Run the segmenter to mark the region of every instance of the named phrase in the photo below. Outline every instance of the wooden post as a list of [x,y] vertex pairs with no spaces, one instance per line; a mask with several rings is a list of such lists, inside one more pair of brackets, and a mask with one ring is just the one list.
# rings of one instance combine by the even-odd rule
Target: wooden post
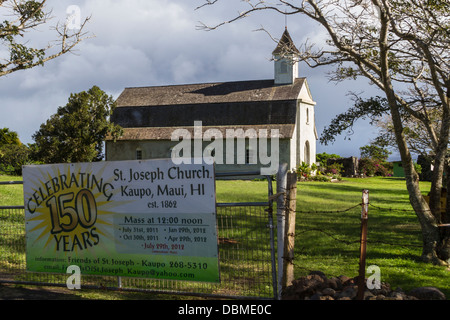
[[364,294],[366,285],[365,284],[365,266],[366,254],[367,232],[368,213],[369,197],[369,190],[363,190],[362,195],[362,199],[361,222],[361,230],[360,253],[359,272],[358,283],[358,287],[357,300],[364,300]]
[[284,195],[277,198],[277,269],[278,273],[277,278],[277,293],[278,299],[281,299],[282,286],[283,270],[283,258],[284,246],[285,224],[285,210],[286,188],[287,183],[288,163],[280,163],[277,175],[277,194],[281,193]]
[[283,270],[282,291],[284,291],[287,286],[291,285],[294,278],[294,266],[293,262],[294,256],[295,230],[296,208],[297,180],[297,176],[295,172],[288,172],[287,177],[286,211],[285,226],[284,248],[283,257],[284,262],[283,266]]

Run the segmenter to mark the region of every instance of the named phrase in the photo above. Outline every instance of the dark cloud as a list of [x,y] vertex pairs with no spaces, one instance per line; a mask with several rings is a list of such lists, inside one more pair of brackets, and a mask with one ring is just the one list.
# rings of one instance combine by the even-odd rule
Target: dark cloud
[[[93,16],[86,28],[96,36],[81,43],[74,54],[68,54],[48,63],[42,67],[16,73],[0,79],[1,114],[0,127],[7,127],[18,132],[22,142],[32,142],[31,136],[61,105],[65,105],[70,94],[88,89],[95,84],[116,98],[124,87],[257,79],[273,78],[273,65],[270,60],[272,51],[276,45],[266,33],[253,31],[263,26],[274,37],[280,37],[284,29],[284,17],[270,13],[259,14],[209,32],[196,30],[200,21],[212,25],[233,17],[239,9],[223,4],[194,10],[203,0],[190,1],[180,0],[92,0],[77,1],[82,16]],[[328,82],[324,69],[310,69],[305,65],[300,65],[300,76],[307,76],[313,97],[317,103],[316,120],[319,133],[337,113],[342,112],[352,102],[346,95],[349,90],[365,88],[365,84],[345,83],[337,86]],[[324,39],[313,24],[301,17],[291,16],[288,20],[289,31],[298,46],[307,39],[318,44]],[[330,152],[346,155],[358,155],[360,146],[367,144],[373,130],[362,132],[350,142],[345,140],[328,147],[318,146],[318,152]],[[53,8],[54,22],[65,20],[67,8],[74,2],[65,0],[49,1],[48,6]],[[53,31],[42,28],[37,37],[40,42],[55,38]]]

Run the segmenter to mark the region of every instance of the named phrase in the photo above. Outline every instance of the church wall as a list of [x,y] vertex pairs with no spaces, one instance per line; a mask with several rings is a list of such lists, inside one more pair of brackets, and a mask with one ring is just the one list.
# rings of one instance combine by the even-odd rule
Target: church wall
[[[234,150],[234,160],[230,163],[226,163],[226,144],[223,145],[223,156],[222,160],[216,159],[216,172],[247,171],[254,171],[258,170],[262,167],[276,166],[277,169],[280,163],[291,163],[291,139],[279,139],[278,144],[278,148],[279,152],[272,155],[272,141],[267,138],[267,153],[265,150],[261,151],[258,144],[246,138],[245,149],[251,151],[248,153],[238,145],[237,141],[233,142]],[[107,161],[136,160],[137,150],[140,150],[143,159],[171,158],[172,148],[176,147],[179,143],[178,141],[162,140],[155,140],[153,141],[106,141],[106,147]],[[253,160],[249,163],[238,163],[237,155],[242,153],[237,150],[243,151],[245,153],[243,156],[245,162],[245,158],[256,156],[256,164]],[[209,141],[202,141],[202,148],[204,156],[212,154],[204,149],[212,143]],[[266,165],[261,165],[259,155],[267,156]],[[195,156],[194,151],[194,143],[191,143],[191,156]],[[216,150],[215,157],[219,156],[219,150]]]
[[[316,143],[315,126],[314,105],[300,102],[298,112],[298,134],[297,132],[298,142],[297,146],[299,155],[298,164],[300,164],[303,162],[311,164],[316,162]],[[309,151],[305,150],[308,149]]]

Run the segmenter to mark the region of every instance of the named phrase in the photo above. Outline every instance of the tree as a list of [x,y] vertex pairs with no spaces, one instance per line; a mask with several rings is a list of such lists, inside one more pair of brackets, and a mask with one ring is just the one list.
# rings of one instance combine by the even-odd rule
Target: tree
[[[435,153],[433,142],[423,124],[415,118],[405,115],[403,122],[404,124],[404,132],[405,138],[411,151],[417,155],[428,156]],[[386,141],[391,149],[396,150],[394,127],[392,121],[389,117],[381,117],[375,124],[379,131],[378,139]],[[435,132],[439,132],[440,121],[441,115],[435,111],[435,113],[429,112],[430,120]]]
[[336,154],[328,154],[324,152],[322,153],[320,153],[316,154],[316,161],[319,162],[322,167],[326,167],[327,165],[327,160],[330,159],[336,159],[341,158],[341,156]]
[[58,39],[44,47],[36,48],[29,46],[28,33],[36,28],[49,22],[51,18],[50,12],[45,9],[46,0],[37,1],[15,0],[0,0],[0,9],[4,12],[7,19],[0,22],[0,42],[7,53],[5,57],[0,58],[0,77],[18,71],[44,65],[44,63],[71,51],[75,46],[87,37],[87,33],[84,30],[85,24],[90,20],[87,18],[80,24],[79,28],[71,28],[67,24],[62,24],[58,23],[54,28],[57,35]]
[[375,175],[383,176],[387,176],[392,174],[393,165],[386,161],[391,153],[386,147],[383,141],[376,140],[371,142],[371,143],[360,148],[359,170],[362,174],[370,176]]
[[[355,105],[342,114],[337,115],[323,131],[320,138],[321,143],[327,145],[335,141],[336,136],[345,133],[345,138],[350,140],[353,133],[353,127],[356,121],[360,119],[369,119],[369,124],[376,126],[379,130],[379,135],[373,140],[378,144],[382,144],[383,147],[398,151],[398,147],[395,138],[394,126],[391,118],[389,114],[389,106],[385,98],[377,97],[373,97],[365,100],[356,96],[355,99]],[[435,145],[426,128],[421,121],[409,114],[402,112],[402,119],[404,128],[403,132],[408,145],[411,152],[417,155],[428,156],[434,153]],[[439,110],[429,110],[428,115],[433,131],[438,133],[440,130],[440,120],[442,116]]]
[[10,131],[9,128],[4,128],[0,129],[0,146],[13,144],[17,145],[21,145],[17,132],[13,131]]
[[[421,225],[423,244],[422,257],[424,261],[442,264],[450,263],[450,231],[439,227],[443,220],[440,207],[441,190],[450,134],[450,79],[449,75],[450,47],[450,6],[446,0],[311,0],[300,1],[278,0],[273,5],[260,0],[246,0],[249,9],[218,25],[206,29],[211,30],[263,10],[269,10],[288,15],[301,14],[315,21],[326,31],[328,38],[326,49],[315,49],[315,46],[307,43],[300,48],[300,59],[312,67],[331,65],[336,66],[331,75],[331,80],[340,81],[351,79],[365,78],[382,91],[388,107],[393,126],[396,143],[401,157],[411,204]],[[430,138],[434,148],[434,169],[431,186],[429,205],[425,200],[419,187],[419,180],[404,131],[405,127],[402,114],[407,114],[421,122]],[[439,131],[433,125],[429,113],[438,110],[441,115]],[[204,6],[213,5],[220,0],[205,0]]]
[[4,172],[8,174],[13,173],[17,175],[22,175],[22,166],[30,163],[30,150],[26,145],[22,144],[9,144],[0,146],[0,172]]
[[361,158],[369,158],[381,161],[382,162],[386,161],[391,153],[391,152],[381,146],[380,146],[375,143],[371,143],[371,144],[360,147]]
[[91,89],[75,94],[71,94],[65,107],[59,107],[56,114],[52,115],[40,128],[33,136],[37,150],[34,158],[45,163],[88,162],[102,160],[103,156],[103,141],[108,134],[117,137],[121,135],[121,128],[109,121],[111,115],[115,107],[115,103],[112,97],[108,95],[97,86],[93,86]]
[[29,157],[29,152],[28,147],[22,144],[16,131],[9,131],[9,128],[2,128],[0,131],[0,172],[4,172],[9,173],[13,172],[20,175],[22,171],[22,165],[28,163]]
[[327,145],[334,142],[337,136],[345,132],[347,133],[345,138],[350,140],[353,133],[353,126],[358,119],[369,119],[369,125],[377,125],[383,117],[389,113],[389,107],[385,98],[378,97],[380,96],[370,98],[365,100],[357,96],[354,96],[355,104],[345,112],[337,115],[334,119],[332,119],[329,126],[325,127],[320,137],[320,142],[325,145]]

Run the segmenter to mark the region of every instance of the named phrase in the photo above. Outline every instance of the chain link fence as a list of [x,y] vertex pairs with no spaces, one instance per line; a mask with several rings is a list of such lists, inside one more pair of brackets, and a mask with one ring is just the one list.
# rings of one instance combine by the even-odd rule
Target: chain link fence
[[[210,283],[174,280],[105,276],[81,275],[81,287],[85,288],[152,292],[196,296],[233,298],[240,299],[276,299],[277,295],[276,271],[273,266],[276,256],[274,249],[274,224],[272,216],[272,201],[251,203],[217,203],[217,218],[220,276],[220,283]],[[2,206],[0,210],[0,282],[9,283],[65,287],[69,274],[27,272],[26,267],[26,255],[25,214],[23,206]],[[268,176],[268,199],[272,193],[271,180]],[[14,182],[15,185],[22,182]],[[3,182],[2,184],[13,184]]]

